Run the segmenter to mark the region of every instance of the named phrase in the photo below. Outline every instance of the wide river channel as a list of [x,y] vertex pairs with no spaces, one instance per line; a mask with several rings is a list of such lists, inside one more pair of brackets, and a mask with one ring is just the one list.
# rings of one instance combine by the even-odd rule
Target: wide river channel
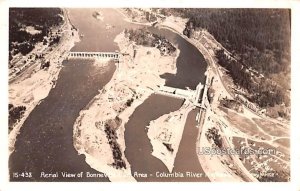
[[[98,178],[82,177],[64,178],[60,172],[78,173],[83,172],[99,173],[87,164],[83,155],[79,155],[73,146],[73,125],[80,112],[98,92],[111,78],[116,68],[113,64],[103,68],[95,67],[91,61],[76,59],[62,62],[64,66],[61,71],[55,87],[50,92],[48,96],[33,110],[24,123],[15,143],[15,150],[11,155],[9,160],[10,176],[10,181],[109,181],[108,178]],[[186,177],[182,178],[174,177],[156,177],[158,173],[169,172],[161,161],[151,155],[152,147],[148,138],[146,127],[150,121],[170,112],[178,110],[184,101],[159,95],[151,95],[146,101],[137,108],[125,126],[125,137],[126,147],[125,154],[131,166],[132,173],[136,172],[148,174],[147,178],[135,178],[139,181],[209,181],[205,175],[196,155],[196,141],[199,130],[196,126],[196,109],[189,113],[178,152],[175,161],[174,172],[186,174],[186,172],[203,173],[203,177],[199,178]],[[125,29],[145,27],[124,21],[122,15],[113,9],[68,9],[69,16],[72,23],[84,37],[75,45],[71,51],[113,51],[118,50],[118,46],[113,41],[115,37]],[[180,49],[180,54],[177,60],[177,75],[165,73],[161,77],[166,79],[166,85],[184,89],[188,87],[194,90],[199,82],[203,83],[205,78],[204,74],[207,65],[203,57],[197,49],[179,35],[169,30],[149,27],[151,32],[164,36]],[[40,176],[44,173],[58,173],[58,178],[44,178]],[[104,20],[99,20],[92,16],[94,12],[100,10],[103,14]],[[31,172],[33,176],[29,178],[21,176],[23,172]]]

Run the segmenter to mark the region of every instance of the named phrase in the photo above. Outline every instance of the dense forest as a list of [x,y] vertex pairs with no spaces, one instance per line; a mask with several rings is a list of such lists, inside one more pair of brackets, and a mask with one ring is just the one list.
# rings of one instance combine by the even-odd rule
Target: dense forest
[[[62,21],[62,10],[58,8],[9,8],[9,49],[10,53],[9,57],[11,61],[12,56],[20,52],[21,54],[25,55],[29,53],[34,47],[37,42],[42,42],[47,35],[50,27],[59,25]],[[27,26],[33,27],[34,30],[39,31],[33,34],[25,30]]]
[[[192,37],[195,31],[199,29],[205,29],[214,36],[216,40],[222,44],[227,50],[231,52],[231,56],[237,60],[227,58],[223,51],[216,52],[216,57],[220,65],[226,68],[227,72],[233,79],[235,84],[245,89],[249,94],[247,98],[262,107],[271,107],[283,103],[287,106],[289,105],[290,75],[290,55],[291,33],[291,13],[289,9],[196,9],[190,8],[188,9],[168,9],[168,12],[174,15],[188,18],[184,32],[188,37]],[[264,78],[259,78],[252,74],[263,74]]]
[[232,55],[240,59],[244,65],[252,68],[265,75],[281,72],[290,66],[290,40],[291,27],[290,10],[286,9],[178,9],[177,11],[189,19],[186,30],[190,30],[198,28],[206,29],[209,32],[227,49],[235,55]]
[[286,105],[290,105],[284,93],[280,87],[265,78],[260,78],[255,76],[250,73],[248,69],[236,61],[227,57],[223,50],[219,50],[216,54],[216,58],[218,59],[218,63],[227,70],[227,73],[232,77],[235,84],[247,90],[249,94],[246,97],[251,101],[257,103],[261,107],[273,107],[277,104],[282,104],[284,101]]
[[7,105],[9,106],[9,122],[8,127],[10,132],[13,128],[13,127],[17,121],[18,122],[23,116],[25,111],[26,111],[26,107],[24,106],[18,106],[16,107],[12,104]]

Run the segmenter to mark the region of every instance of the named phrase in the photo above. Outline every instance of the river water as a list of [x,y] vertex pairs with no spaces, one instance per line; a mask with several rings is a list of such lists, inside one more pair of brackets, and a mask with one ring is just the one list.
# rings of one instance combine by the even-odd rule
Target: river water
[[[64,61],[64,67],[60,73],[56,87],[50,91],[49,96],[42,101],[30,114],[23,125],[15,145],[15,151],[11,154],[9,162],[11,181],[108,181],[108,178],[65,178],[61,177],[50,179],[40,178],[40,172],[52,173],[65,171],[72,173],[86,172],[97,173],[85,163],[84,156],[79,156],[73,146],[72,138],[73,132],[73,125],[80,112],[105,84],[110,80],[115,69],[113,64],[103,68],[98,68],[92,65],[91,61],[81,60]],[[151,120],[155,119],[162,115],[179,109],[182,104],[182,100],[156,95],[152,95],[136,109],[126,125],[125,137],[126,147],[125,154],[131,166],[133,172],[148,173],[149,178],[135,178],[139,181],[208,181],[207,177],[197,178],[166,178],[156,177],[156,172],[168,172],[162,162],[151,155],[152,148],[145,129]],[[118,49],[117,45],[113,41],[116,35],[126,28],[135,28],[142,27],[124,21],[119,13],[111,9],[100,9],[104,16],[104,21],[95,19],[92,14],[99,9],[69,9],[69,15],[72,23],[79,29],[79,33],[84,35],[81,41],[74,46],[72,51],[114,51]],[[149,27],[152,32],[166,37],[180,49],[180,54],[177,60],[177,75],[165,74],[160,77],[166,78],[166,85],[174,87],[184,88],[188,87],[194,89],[199,82],[203,83],[206,64],[204,59],[197,49],[177,34],[167,30]],[[196,111],[189,114],[175,163],[174,172],[203,172],[196,155],[196,139],[198,131],[195,120]],[[33,178],[17,177],[12,175],[17,172],[33,172]],[[113,26],[109,31],[106,24]]]
[[[109,80],[112,76],[115,66],[111,65],[106,68],[101,69],[92,65],[92,61],[75,60],[71,60],[65,63],[61,71],[55,88],[51,90],[49,94],[30,114],[24,123],[18,136],[15,145],[15,151],[11,154],[9,162],[10,172],[13,173],[32,172],[33,178],[21,177],[23,176],[15,177],[11,176],[11,181],[78,181],[78,178],[63,178],[62,176],[55,178],[45,178],[41,177],[41,172],[48,173],[64,172],[75,173],[85,172],[98,173],[90,167],[85,162],[84,156],[79,156],[73,145],[73,125],[80,112],[98,92]],[[108,179],[86,178],[79,178],[82,181],[108,181]]]

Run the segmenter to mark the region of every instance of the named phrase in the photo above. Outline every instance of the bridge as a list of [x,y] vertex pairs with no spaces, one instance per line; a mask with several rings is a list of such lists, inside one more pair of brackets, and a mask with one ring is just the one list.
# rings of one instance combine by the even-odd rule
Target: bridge
[[70,52],[68,56],[68,58],[76,58],[93,59],[113,59],[117,61],[119,60],[121,53],[117,52]]

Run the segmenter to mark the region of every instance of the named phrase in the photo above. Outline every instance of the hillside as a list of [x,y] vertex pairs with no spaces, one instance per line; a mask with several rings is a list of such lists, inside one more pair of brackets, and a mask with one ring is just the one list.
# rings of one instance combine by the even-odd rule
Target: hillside
[[289,67],[290,63],[290,11],[286,9],[219,9],[215,10],[209,9],[197,9],[197,11],[188,11],[187,14],[190,19],[187,25],[187,29],[198,28],[198,27],[206,29],[226,48],[230,51],[235,53],[236,57],[241,59],[243,64],[256,70],[266,75],[280,72]]
[[[49,42],[44,39],[51,31],[51,27],[60,25],[63,21],[62,14],[62,10],[58,8],[10,8],[9,11],[9,60],[12,60],[14,55],[20,54],[25,55],[32,51],[38,42],[44,42],[45,45]],[[60,39],[54,38],[48,43],[54,43]]]
[[[232,78],[236,86],[245,90],[245,96],[251,101],[263,108],[278,108],[283,105],[289,107],[290,103],[290,66],[291,22],[289,9],[193,9],[168,9],[171,14],[187,18],[189,19],[183,32],[186,35],[191,38],[201,35],[201,30],[208,31],[227,50],[231,53],[229,58],[227,54],[222,50],[215,50],[215,57],[220,65],[225,68],[227,72]],[[274,116],[286,117],[289,113],[286,108],[280,107],[280,111],[276,111]]]

